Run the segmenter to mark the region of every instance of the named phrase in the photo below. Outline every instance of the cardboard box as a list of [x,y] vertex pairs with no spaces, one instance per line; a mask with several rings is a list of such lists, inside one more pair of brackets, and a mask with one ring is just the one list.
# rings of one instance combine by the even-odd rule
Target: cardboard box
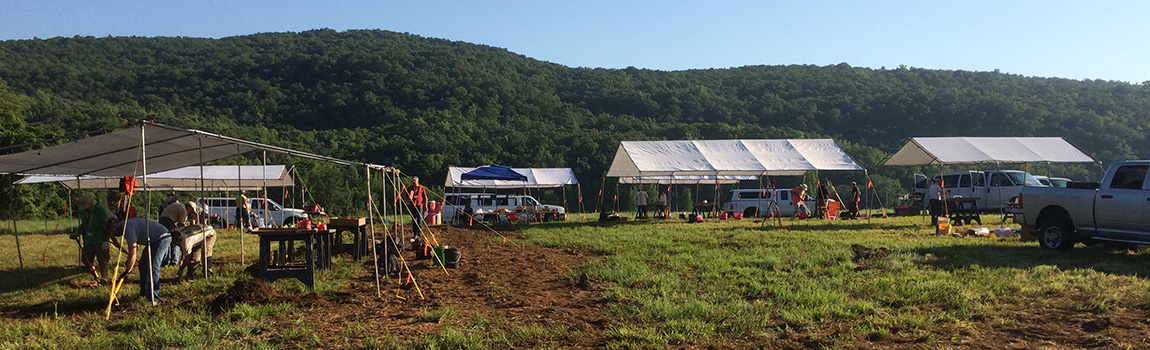
[[361,226],[366,224],[366,218],[362,217],[346,217],[342,218],[331,218],[330,221],[329,226]]

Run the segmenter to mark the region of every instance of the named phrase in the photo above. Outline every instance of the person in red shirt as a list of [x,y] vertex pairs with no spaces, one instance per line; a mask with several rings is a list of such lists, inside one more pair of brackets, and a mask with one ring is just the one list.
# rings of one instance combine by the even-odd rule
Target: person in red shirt
[[412,177],[413,182],[408,191],[408,198],[411,205],[410,209],[410,213],[412,217],[413,232],[416,237],[420,237],[427,203],[426,198],[427,195],[425,186],[420,185],[418,177]]
[[805,183],[791,190],[791,202],[794,207],[795,211],[794,215],[795,217],[799,216],[799,213],[803,213],[804,218],[810,217],[810,211],[804,201],[807,196],[807,191],[808,187]]

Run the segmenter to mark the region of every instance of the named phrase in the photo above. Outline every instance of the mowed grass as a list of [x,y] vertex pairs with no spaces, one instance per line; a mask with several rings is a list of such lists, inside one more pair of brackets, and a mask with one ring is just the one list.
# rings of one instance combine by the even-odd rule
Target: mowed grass
[[[689,224],[678,221],[662,223],[626,223],[537,227],[524,231],[529,242],[552,246],[579,246],[604,256],[576,269],[608,284],[609,313],[625,321],[609,331],[612,347],[641,348],[700,343],[747,342],[764,346],[797,333],[807,337],[807,343],[831,347],[849,342],[882,340],[891,337],[927,342],[961,342],[952,336],[975,321],[1000,320],[1009,312],[1031,308],[1053,308],[1097,312],[1119,307],[1150,308],[1150,286],[1144,278],[1150,274],[1150,254],[1080,247],[1070,252],[1043,251],[1033,242],[1023,242],[1018,238],[961,238],[933,235],[922,217],[845,221],[783,221],[783,227],[762,228],[749,220]],[[855,262],[854,243],[871,249],[886,248],[889,254]]]
[[[961,329],[980,325],[1011,322],[1011,314],[1020,310],[1055,309],[1100,313],[1119,308],[1150,309],[1150,253],[1078,247],[1070,252],[1050,252],[1016,238],[957,238],[931,234],[924,218],[916,217],[849,221],[783,220],[783,228],[747,220],[688,224],[680,220],[614,223],[570,222],[523,225],[523,243],[584,249],[595,253],[586,264],[570,267],[567,279],[586,273],[600,286],[607,303],[603,311],[617,320],[606,329],[607,347],[619,349],[741,344],[745,347],[766,347],[799,338],[808,346],[834,348],[856,343],[898,340],[945,344],[962,343]],[[319,346],[378,348],[452,348],[565,347],[560,340],[583,331],[478,316],[465,309],[426,309],[412,322],[443,322],[437,332],[414,339],[402,339],[354,324],[344,333],[370,333],[366,340],[322,339],[304,323],[309,311],[291,304],[242,305],[222,314],[210,313],[208,304],[242,274],[239,234],[225,229],[217,246],[217,277],[162,287],[165,303],[156,309],[137,301],[134,275],[119,296],[124,299],[109,321],[103,319],[109,290],[82,286],[89,280],[76,266],[76,246],[63,232],[21,234],[28,286],[17,266],[13,235],[0,235],[0,338],[0,348],[307,348]],[[346,287],[359,265],[337,261],[337,269],[318,275],[317,292],[324,295]],[[246,264],[256,262],[256,241],[250,235],[245,237]],[[296,281],[276,281],[278,290],[298,294],[306,292]],[[871,251],[890,250],[856,258],[855,243]],[[270,330],[269,317],[294,326]],[[165,268],[164,277],[174,276],[175,268]]]

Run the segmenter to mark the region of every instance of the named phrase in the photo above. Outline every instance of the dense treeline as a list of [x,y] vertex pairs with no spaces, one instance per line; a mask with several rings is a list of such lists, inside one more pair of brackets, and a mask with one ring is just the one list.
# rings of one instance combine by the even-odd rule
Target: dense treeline
[[[836,139],[862,165],[869,168],[886,202],[903,193],[915,169],[876,166],[910,136],[1062,136],[1103,162],[1139,157],[1150,148],[1144,129],[1150,116],[1150,91],[1147,84],[1024,77],[996,72],[941,71],[909,68],[877,69],[836,66],[766,66],[666,72],[630,68],[621,70],[574,68],[538,61],[497,48],[391,32],[315,30],[301,33],[268,33],[219,39],[114,37],[74,37],[0,42],[0,147],[42,137],[117,125],[140,119],[193,128],[339,157],[392,165],[440,184],[448,167],[496,163],[525,167],[572,167],[585,183],[584,193],[593,196],[620,140],[830,137]],[[320,202],[350,210],[360,195],[339,190],[341,185],[358,183],[356,171],[274,157],[273,162],[298,164],[324,191],[314,190]],[[1096,176],[1096,165],[1067,167],[1035,166],[1031,169],[1078,178]],[[19,189],[23,217],[44,214],[28,197],[40,189]],[[836,184],[861,178],[859,174],[836,174]]]

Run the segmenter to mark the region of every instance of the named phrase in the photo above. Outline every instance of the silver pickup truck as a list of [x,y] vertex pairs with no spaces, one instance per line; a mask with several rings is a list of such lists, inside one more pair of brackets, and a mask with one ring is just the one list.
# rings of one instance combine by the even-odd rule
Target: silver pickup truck
[[1115,162],[1109,167],[1101,183],[1087,183],[1071,182],[1067,188],[1039,187],[1023,187],[1019,201],[1023,217],[1019,221],[1029,228],[1037,229],[1037,234],[1041,247],[1047,249],[1066,250],[1072,248],[1076,242],[1091,243],[1150,244],[1150,182],[1147,178],[1150,160]]

